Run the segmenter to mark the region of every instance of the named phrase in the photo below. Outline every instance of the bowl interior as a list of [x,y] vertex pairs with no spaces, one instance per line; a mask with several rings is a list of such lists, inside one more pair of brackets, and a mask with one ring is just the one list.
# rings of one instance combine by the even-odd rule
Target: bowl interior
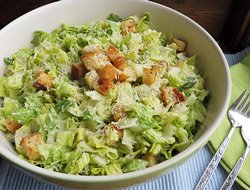
[[126,19],[127,16],[134,15],[142,16],[146,11],[151,12],[153,28],[166,34],[173,33],[176,38],[180,38],[188,43],[187,50],[189,56],[198,54],[197,64],[204,72],[206,87],[210,92],[211,97],[208,109],[208,115],[201,129],[197,133],[193,144],[174,158],[147,169],[142,172],[141,171],[114,176],[87,177],[81,176],[73,176],[47,171],[32,165],[20,159],[16,154],[2,132],[0,132],[0,155],[17,165],[38,175],[61,180],[75,181],[83,183],[90,182],[97,183],[121,181],[122,180],[136,178],[141,175],[146,179],[167,169],[173,168],[187,159],[207,142],[219,124],[224,115],[229,101],[231,88],[230,75],[227,63],[222,52],[219,47],[209,34],[197,24],[183,15],[169,8],[144,0],[122,0],[118,1],[114,0],[66,0],[50,4],[30,12],[14,21],[0,31],[0,76],[4,75],[5,64],[3,60],[4,57],[9,57],[19,49],[25,47],[32,47],[29,42],[33,39],[33,32],[36,30],[43,30],[49,32],[60,26],[61,23],[76,24],[84,24],[91,21],[104,20],[112,12]]

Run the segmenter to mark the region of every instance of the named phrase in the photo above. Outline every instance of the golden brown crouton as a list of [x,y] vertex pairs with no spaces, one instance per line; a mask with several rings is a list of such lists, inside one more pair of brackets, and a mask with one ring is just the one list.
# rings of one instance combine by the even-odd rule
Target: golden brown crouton
[[174,92],[174,90],[173,92],[174,87],[165,87],[162,91],[162,99],[165,106],[166,106],[174,102],[174,103],[178,102],[178,98]]
[[33,87],[37,88],[37,89],[46,91],[47,90],[51,88],[52,88],[52,78],[51,76],[47,74],[42,71],[41,71],[37,73],[36,76],[35,82],[33,83]]
[[99,77],[98,73],[94,70],[89,71],[87,74],[86,74],[84,78],[90,89],[94,89],[94,85],[95,87],[94,83],[98,81]]
[[114,87],[114,85],[112,81],[108,79],[99,79],[98,84],[99,85],[97,89],[95,90],[97,90],[104,95],[108,95],[109,91]]
[[130,76],[125,80],[128,82],[135,82],[137,78],[136,75],[136,74],[133,68],[131,67],[126,67],[122,69],[122,71],[125,75]]
[[186,51],[186,49],[187,43],[185,41],[177,40],[179,39],[172,38],[171,42],[176,44],[177,45],[177,49],[179,52]]
[[113,62],[113,64],[116,68],[121,70],[128,66],[126,61],[124,57],[117,57]]
[[97,70],[101,68],[101,65],[99,61],[98,60],[96,53],[92,52],[93,53],[89,53],[81,56],[83,63],[87,70]]
[[109,64],[111,65],[107,65],[103,67],[100,69],[99,69],[98,73],[100,78],[103,79],[105,79],[114,80],[116,77],[117,70],[113,65]]
[[100,51],[100,46],[96,44],[90,44],[92,45],[88,45],[84,47],[82,51],[83,53],[83,55],[85,55],[89,53],[99,53]]
[[124,57],[122,53],[121,54],[120,50],[119,50],[114,46],[112,45],[108,47],[107,52],[108,57],[112,62],[119,57]]
[[118,69],[116,76],[114,80],[116,82],[123,82],[125,81],[130,77],[127,75],[123,72],[119,70]]
[[111,61],[109,57],[108,58],[108,54],[107,50],[100,50],[100,51],[97,55],[97,57],[100,62],[109,63],[110,65],[110,61]]
[[16,121],[9,117],[9,118],[6,119],[5,124],[6,127],[10,132],[15,133],[15,131],[21,127],[22,125]]
[[[108,57],[108,53],[108,48],[106,49],[101,49],[99,53],[100,54],[104,55]],[[110,59],[108,58],[109,60],[110,62]]]
[[135,21],[133,20],[126,20],[128,21],[123,21],[121,25],[122,25],[122,34],[125,35],[129,32],[137,33],[136,32],[135,25]]
[[43,137],[42,139],[41,133],[34,133],[24,137],[23,138],[20,143],[20,145],[22,148],[22,149],[27,157],[32,160],[36,160],[40,159],[39,149],[39,145],[40,145],[44,144]]
[[147,167],[150,167],[156,165],[158,163],[157,158],[157,157],[152,154],[148,154],[146,155],[145,155],[141,158],[144,160],[148,161],[148,163]]
[[113,116],[116,122],[117,121],[121,119],[121,118],[126,117],[126,113],[123,109],[121,105],[116,104],[113,108],[112,111]]
[[77,62],[79,63],[73,63],[71,67],[71,77],[75,80],[79,80],[84,77],[84,76],[87,72],[87,70],[82,62]]
[[143,84],[149,85],[149,86],[153,84],[155,81],[157,73],[157,68],[153,67],[151,68],[144,68],[143,71],[142,80]]
[[172,87],[166,87],[162,89],[162,99],[165,106],[166,106],[172,103],[176,104],[180,102],[181,100],[181,102],[185,101],[184,95],[177,90],[176,88]]

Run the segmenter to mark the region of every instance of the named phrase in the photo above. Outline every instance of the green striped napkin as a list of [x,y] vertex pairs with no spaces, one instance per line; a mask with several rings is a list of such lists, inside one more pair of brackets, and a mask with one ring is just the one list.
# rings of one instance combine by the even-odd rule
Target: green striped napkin
[[[248,92],[250,92],[250,52],[241,62],[234,65],[230,67],[231,76],[232,84],[232,90],[230,103],[229,108],[245,89],[248,88]],[[241,128],[237,128],[234,133],[225,152],[221,161],[221,164],[229,174],[232,169],[237,162],[240,157],[243,153],[246,147],[246,144],[241,136],[240,129]],[[212,152],[215,153],[229,132],[231,128],[231,124],[226,115],[221,124],[210,140],[208,145]],[[236,181],[245,189],[250,189],[250,154],[249,154],[242,167]]]

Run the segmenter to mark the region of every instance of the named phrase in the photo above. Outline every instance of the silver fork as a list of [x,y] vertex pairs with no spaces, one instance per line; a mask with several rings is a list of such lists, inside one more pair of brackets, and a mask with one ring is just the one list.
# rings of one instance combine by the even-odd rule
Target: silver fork
[[[222,187],[221,186],[221,190],[227,190],[231,189],[231,188],[239,173],[241,168],[242,167],[245,160],[250,150],[250,120],[249,120],[244,124],[242,124],[241,133],[247,145],[247,146],[244,152],[241,157],[240,157],[238,161],[229,175],[225,181]],[[244,112],[247,113],[249,106],[247,106],[246,107]],[[250,103],[248,104],[249,105],[250,105]]]
[[247,111],[250,106],[250,102],[248,104],[244,110],[243,109],[250,95],[250,93],[249,93],[242,103],[243,98],[247,91],[247,88],[233,104],[230,108],[228,112],[228,117],[232,125],[232,127],[226,138],[224,140],[215,154],[206,169],[196,187],[195,190],[201,190],[205,189],[205,188],[216,168],[221,159],[230,140],[236,128],[242,126],[241,122],[245,121],[249,115],[246,116]]

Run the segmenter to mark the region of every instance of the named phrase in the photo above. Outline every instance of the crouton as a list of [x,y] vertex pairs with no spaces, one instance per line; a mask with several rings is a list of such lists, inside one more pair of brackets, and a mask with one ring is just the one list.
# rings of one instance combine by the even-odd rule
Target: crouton
[[174,92],[174,90],[173,92],[174,87],[167,87],[163,89],[161,95],[162,95],[162,99],[165,106],[166,106],[174,102],[174,103],[178,102],[178,98]]
[[87,72],[87,70],[82,62],[77,62],[79,63],[73,63],[71,67],[71,77],[75,80],[79,80],[84,77],[84,76]]
[[119,70],[117,70],[117,72],[116,76],[114,80],[116,82],[122,82],[126,81],[129,77],[128,75],[123,72]]
[[96,54],[100,52],[100,45],[96,44],[90,44],[92,45],[88,45],[84,47],[82,51],[83,55],[85,55],[89,53],[96,53]]
[[39,145],[45,144],[44,143],[41,133],[34,133],[27,136],[23,137],[20,143],[20,145],[25,154],[28,158],[32,160],[36,160],[40,159],[39,149]]
[[105,64],[110,64],[110,60],[111,61],[109,57],[108,58],[108,54],[106,50],[100,50],[100,51],[97,55],[97,57],[99,61],[100,62],[104,62],[104,64],[107,63]]
[[89,53],[81,56],[83,63],[87,70],[97,70],[101,68],[101,64],[98,60],[96,53],[92,52],[93,53]]
[[128,66],[126,61],[124,57],[117,57],[113,62],[113,64],[116,68],[121,70]]
[[21,127],[22,125],[16,121],[9,117],[9,118],[6,119],[5,124],[6,127],[10,132],[15,133],[15,131]]
[[157,68],[153,67],[151,68],[144,68],[143,71],[142,79],[142,83],[150,86],[151,85],[155,82],[156,77],[157,73]]
[[93,84],[97,83],[98,79],[99,79],[99,75],[98,74],[95,70],[92,70],[85,74],[85,78],[84,76],[85,81],[89,87],[90,89],[94,89],[94,88],[95,85]]
[[111,127],[117,132],[119,140],[120,139],[122,138],[124,133],[122,129],[119,128],[121,127],[117,126],[119,125],[111,124]]
[[50,89],[51,87],[52,89],[52,78],[51,76],[47,74],[42,71],[41,71],[37,73],[36,76],[35,82],[33,83],[33,87],[34,87],[40,90],[44,90],[45,91]]
[[111,80],[107,79],[99,79],[98,82],[98,87],[99,88],[95,89],[104,95],[108,95],[109,91],[114,87],[114,84]]
[[174,38],[172,38],[171,42],[176,44],[177,46],[177,50],[180,52],[186,51],[186,49],[187,43],[184,41],[179,40]]
[[122,69],[123,73],[128,76],[130,76],[124,81],[131,82],[135,82],[137,78],[136,75],[136,74],[133,68],[131,67],[126,67]]
[[112,45],[108,47],[107,52],[108,57],[112,62],[119,57],[124,57],[124,55],[119,51],[121,50],[119,50],[115,47]]
[[150,167],[156,165],[158,162],[157,157],[152,154],[149,154],[145,155],[141,158],[144,160],[148,161],[148,163],[147,167]]
[[124,21],[121,23],[122,29],[122,34],[125,35],[130,32],[136,33],[135,25],[135,21],[133,20],[126,20],[128,21]]
[[166,87],[162,89],[162,99],[165,106],[166,106],[172,103],[176,104],[180,102],[181,100],[181,102],[185,101],[184,95],[177,90],[176,88],[172,87]]
[[113,116],[115,120],[116,121],[120,120],[122,118],[126,117],[126,113],[123,109],[121,105],[116,104],[113,108],[112,111]]
[[103,67],[100,69],[99,69],[98,73],[100,78],[103,79],[107,79],[112,80],[116,78],[117,69],[112,65],[110,64],[111,65],[107,65]]

